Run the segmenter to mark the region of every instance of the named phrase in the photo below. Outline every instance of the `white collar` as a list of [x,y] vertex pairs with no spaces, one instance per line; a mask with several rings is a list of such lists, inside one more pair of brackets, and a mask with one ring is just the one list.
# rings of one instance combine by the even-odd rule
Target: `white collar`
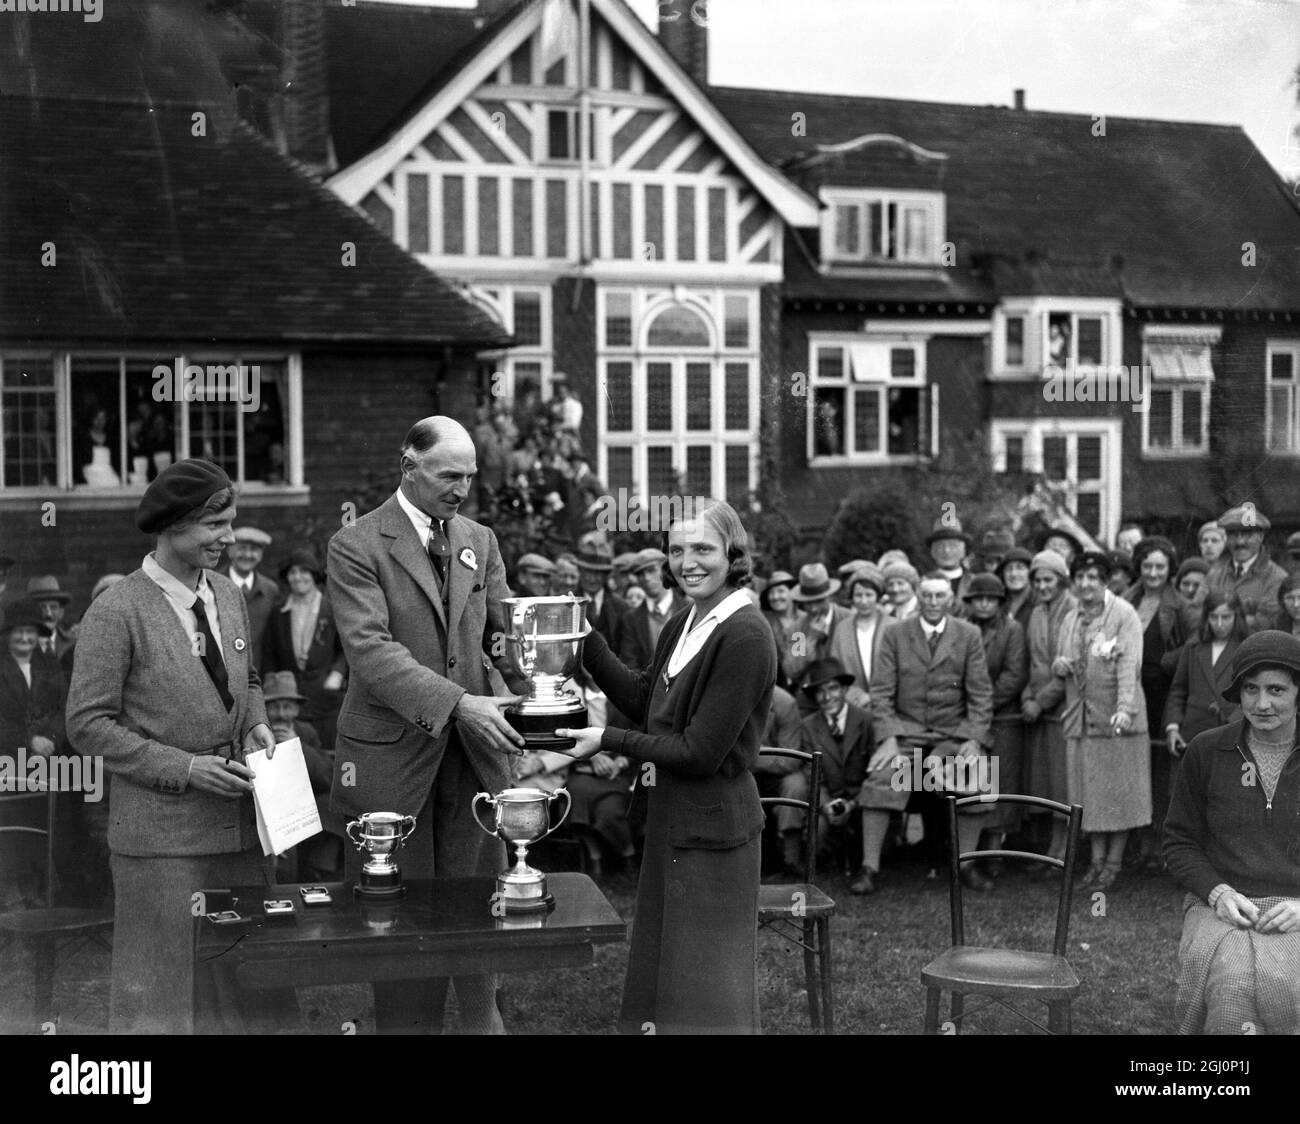
[[1235,560],[1230,560],[1232,565],[1234,575],[1237,571],[1239,564],[1243,575],[1250,570],[1256,563],[1261,555],[1257,551],[1256,555],[1252,556],[1247,562],[1238,564]]
[[[427,542],[431,533],[433,518],[411,503],[399,487],[395,494],[400,506],[410,520],[423,547],[427,548]],[[446,521],[439,521],[443,526],[444,533],[446,533]]]
[[196,596],[200,597],[206,605],[212,604],[215,599],[208,582],[205,570],[201,570],[196,588],[190,589],[158,563],[154,554],[150,553],[142,562],[142,568],[147,576],[157,584],[167,596],[187,609],[191,607]]
[[918,617],[924,634],[927,639],[932,635],[938,635],[943,636],[948,618],[946,614],[941,621],[936,625],[932,625],[925,621],[923,617]]
[[250,572],[247,577],[240,576],[233,566],[228,568],[228,577],[237,587],[251,589],[254,587],[255,579],[255,573]]
[[665,589],[665,591],[658,601],[654,602],[647,598],[647,603],[653,610],[664,616],[668,615],[672,608],[673,602],[673,593],[671,589]]
[[676,647],[668,662],[666,674],[669,679],[676,677],[702,647],[715,628],[733,614],[751,603],[743,590],[737,589],[724,598],[696,624],[696,605],[692,605]]

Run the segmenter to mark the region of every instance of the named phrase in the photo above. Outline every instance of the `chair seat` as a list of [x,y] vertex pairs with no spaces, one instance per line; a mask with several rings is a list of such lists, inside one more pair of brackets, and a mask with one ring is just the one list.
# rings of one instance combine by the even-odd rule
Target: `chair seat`
[[1021,950],[972,946],[950,947],[921,970],[924,986],[968,993],[1027,992],[1045,1000],[1069,998],[1079,987],[1080,981],[1067,960],[1054,954]]
[[[835,901],[813,884],[762,884],[759,888],[759,923],[785,918],[798,919],[831,915],[835,909]],[[798,915],[794,912],[797,905],[799,909]]]
[[53,933],[71,933],[85,930],[110,927],[113,923],[113,914],[101,910],[77,908],[51,908],[26,910],[0,914],[0,931],[7,931],[21,937]]

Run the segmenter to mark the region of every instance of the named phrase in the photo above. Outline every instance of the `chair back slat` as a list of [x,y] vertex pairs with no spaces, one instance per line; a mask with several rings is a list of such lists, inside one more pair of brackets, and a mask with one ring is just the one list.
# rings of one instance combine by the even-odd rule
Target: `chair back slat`
[[809,772],[808,799],[778,796],[762,797],[760,801],[764,808],[785,806],[799,809],[805,812],[801,844],[802,871],[801,876],[804,882],[810,884],[815,881],[820,801],[822,781],[822,753],[776,747],[762,747],[759,756],[775,757],[797,760],[808,766]]
[[[950,876],[950,907],[952,927],[952,945],[964,946],[964,906],[960,874],[962,862],[986,858],[1021,858],[1063,868],[1058,898],[1053,945],[1054,954],[1063,958],[1067,947],[1075,868],[1081,826],[1082,806],[1077,804],[1068,805],[1040,797],[1018,794],[1000,794],[990,801],[986,796],[946,797],[949,838]],[[1042,808],[1067,819],[1066,853],[1064,861],[1026,852],[996,849],[961,852],[958,836],[958,811],[967,805],[996,806],[1000,804]]]

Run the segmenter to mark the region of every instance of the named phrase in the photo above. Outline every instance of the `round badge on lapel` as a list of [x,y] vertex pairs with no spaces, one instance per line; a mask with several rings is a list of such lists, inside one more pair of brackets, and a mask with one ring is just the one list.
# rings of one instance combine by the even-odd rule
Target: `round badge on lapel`
[[246,648],[246,644],[243,638],[236,638],[234,641],[234,649],[241,652]]

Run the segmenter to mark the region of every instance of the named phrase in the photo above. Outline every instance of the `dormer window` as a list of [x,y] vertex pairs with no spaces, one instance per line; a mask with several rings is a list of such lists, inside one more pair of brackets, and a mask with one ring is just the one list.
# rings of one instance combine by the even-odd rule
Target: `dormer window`
[[823,259],[829,263],[910,263],[937,264],[944,231],[944,196],[936,192],[904,191],[883,192],[827,190],[822,193],[827,206],[823,221]]

